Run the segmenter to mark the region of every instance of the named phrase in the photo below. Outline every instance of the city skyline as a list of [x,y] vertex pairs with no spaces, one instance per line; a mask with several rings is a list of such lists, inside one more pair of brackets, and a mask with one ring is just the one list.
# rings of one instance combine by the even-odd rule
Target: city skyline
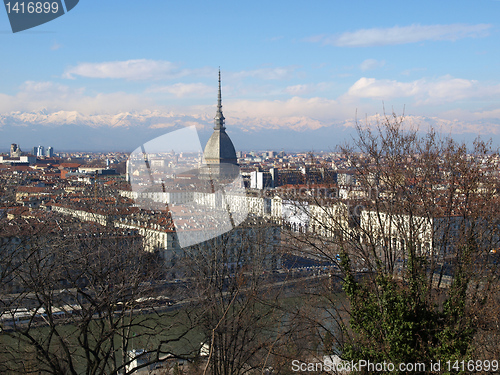
[[6,13],[0,12],[2,84],[0,90],[0,150],[7,151],[11,143],[18,143],[24,151],[38,144],[49,144],[61,151],[131,151],[142,143],[183,126],[196,125],[203,146],[211,133],[217,94],[217,69],[221,65],[225,115],[228,132],[237,150],[335,151],[335,146],[350,139],[357,119],[374,124],[378,113],[406,114],[409,123],[425,131],[433,125],[440,133],[470,142],[478,134],[498,146],[500,139],[500,76],[496,68],[498,33],[497,11],[500,5],[498,1],[484,1],[473,5],[467,2],[402,4],[387,1],[363,4],[361,11],[355,3],[319,2],[309,7],[300,2],[236,4],[225,1],[210,5],[199,2],[169,4],[157,1],[146,7],[129,1],[112,1],[105,4],[81,3],[75,10],[47,24],[16,34],[10,33]]

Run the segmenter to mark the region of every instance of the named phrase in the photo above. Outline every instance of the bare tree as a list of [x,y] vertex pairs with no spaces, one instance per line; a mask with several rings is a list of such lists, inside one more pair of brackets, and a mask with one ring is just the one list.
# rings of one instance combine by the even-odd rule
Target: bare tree
[[336,188],[358,192],[356,196],[337,194],[326,198],[312,194],[294,201],[296,208],[308,217],[306,232],[294,234],[298,250],[326,258],[338,266],[338,274],[349,305],[347,309],[338,308],[342,298],[334,298],[333,310],[337,311],[331,318],[339,329],[330,331],[336,340],[336,349],[345,359],[400,362],[466,359],[473,351],[472,341],[478,331],[476,307],[480,304],[490,305],[499,296],[490,294],[491,286],[498,282],[488,257],[490,250],[498,248],[499,235],[498,190],[498,178],[495,173],[497,156],[486,142],[477,140],[471,149],[448,138],[441,139],[433,130],[423,135],[406,124],[403,116],[384,116],[375,128],[358,126],[358,137],[352,146],[341,148],[351,179],[348,187],[338,184]]
[[[25,373],[29,370],[53,374],[130,374],[137,370],[177,355],[175,341],[181,344],[183,354],[190,354],[186,347],[187,337],[193,326],[188,309],[178,310],[172,308],[164,287],[156,283],[164,272],[164,262],[153,254],[142,251],[142,238],[132,231],[114,230],[92,223],[75,223],[71,226],[67,225],[55,234],[47,231],[36,236],[18,237],[20,247],[30,252],[30,256],[12,271],[12,281],[17,287],[17,292],[6,297],[11,303],[2,310],[3,331],[0,338],[4,345],[1,365],[4,372]],[[33,361],[23,360],[27,352]]]
[[280,287],[275,285],[272,280],[273,272],[279,265],[280,260],[279,247],[279,227],[255,219],[217,238],[186,250],[185,269],[188,270],[186,276],[194,281],[193,288],[194,300],[199,302],[202,329],[206,353],[200,368],[200,373],[219,375],[258,373],[271,366],[272,362],[269,358],[270,349],[275,341],[282,316],[279,306]]

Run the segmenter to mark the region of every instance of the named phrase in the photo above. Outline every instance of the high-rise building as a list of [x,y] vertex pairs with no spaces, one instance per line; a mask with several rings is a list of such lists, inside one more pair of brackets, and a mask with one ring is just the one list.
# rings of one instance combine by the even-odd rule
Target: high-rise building
[[54,156],[54,152],[53,147],[49,146],[47,149],[46,154],[47,157],[52,158]]
[[45,156],[44,153],[44,147],[40,145],[37,148],[36,146],[36,151],[35,156],[39,157],[44,156]]

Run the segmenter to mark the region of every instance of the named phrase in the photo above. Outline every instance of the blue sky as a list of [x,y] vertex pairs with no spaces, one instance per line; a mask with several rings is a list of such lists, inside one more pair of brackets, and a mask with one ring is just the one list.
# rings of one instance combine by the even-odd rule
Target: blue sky
[[[352,128],[355,117],[376,121],[374,116],[386,110],[407,114],[408,121],[423,129],[431,125],[446,133],[491,136],[500,135],[499,0],[413,2],[391,1],[219,1],[215,2],[150,0],[141,2],[124,0],[81,1],[73,10],[58,19],[29,30],[12,34],[5,11],[0,11],[0,122],[1,149],[6,149],[11,142],[23,143],[12,136],[28,137],[27,149],[43,134],[41,142],[49,142],[62,126],[77,129],[80,137],[106,128],[107,135],[127,129],[127,136],[113,144],[114,148],[131,148],[135,137],[154,129],[165,132],[172,126],[195,125],[202,131],[209,131],[215,110],[218,66],[222,69],[224,111],[228,130],[247,134],[255,149],[260,136],[273,129],[277,148],[299,148],[300,139],[280,137],[281,132],[309,133],[321,129],[340,134]],[[56,149],[89,146],[80,139],[60,140],[54,139]],[[321,147],[333,146],[343,139],[317,140]]]

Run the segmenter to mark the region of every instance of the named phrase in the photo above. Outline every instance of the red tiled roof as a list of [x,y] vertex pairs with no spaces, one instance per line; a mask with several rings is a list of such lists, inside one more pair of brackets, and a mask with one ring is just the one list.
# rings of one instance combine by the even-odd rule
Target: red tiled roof
[[62,168],[75,169],[81,166],[81,164],[77,163],[61,163],[59,166],[59,168]]
[[49,192],[47,191],[51,189],[50,188],[48,189],[45,187],[26,186],[20,186],[17,188],[17,192],[34,193],[38,193]]

